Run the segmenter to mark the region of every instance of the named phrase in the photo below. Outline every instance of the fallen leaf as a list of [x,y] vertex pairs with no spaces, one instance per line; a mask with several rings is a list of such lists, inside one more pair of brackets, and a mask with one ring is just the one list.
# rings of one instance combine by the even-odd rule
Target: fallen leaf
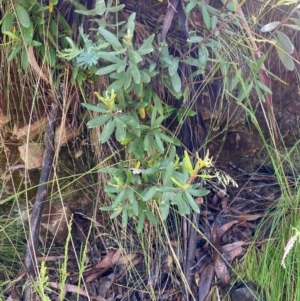
[[42,167],[43,161],[43,150],[40,144],[34,143],[30,143],[28,144],[24,144],[18,148],[19,150],[21,159],[25,162],[25,166],[28,170],[35,169]]
[[1,113],[0,114],[0,129],[2,129],[5,125],[6,124],[10,121],[11,117],[10,119],[10,116],[7,116]]
[[247,243],[243,241],[238,241],[236,242],[222,246],[221,249],[224,252],[230,252],[235,249],[240,247],[246,245]]
[[216,255],[218,256],[214,256],[214,263],[215,271],[217,276],[220,280],[223,285],[228,285],[230,282],[230,276],[226,265],[220,254]]
[[77,134],[76,130],[71,128],[72,127],[66,126],[61,124],[56,130],[55,133],[55,148],[58,148],[66,144],[67,144],[67,142],[74,138]]
[[236,220],[232,220],[234,221],[231,221],[225,224],[220,227],[219,227],[216,229],[218,237],[222,237],[232,226],[233,225],[239,222]]
[[209,293],[211,288],[213,277],[215,272],[214,265],[211,263],[206,267],[200,277],[199,286],[199,290],[198,297],[199,295],[198,301],[205,301],[207,296]]
[[[34,139],[43,132],[44,132],[46,124],[47,124],[47,118],[43,118],[31,124],[25,126],[17,130],[16,135],[18,140],[27,139],[33,140]],[[15,128],[14,131],[16,130]]]

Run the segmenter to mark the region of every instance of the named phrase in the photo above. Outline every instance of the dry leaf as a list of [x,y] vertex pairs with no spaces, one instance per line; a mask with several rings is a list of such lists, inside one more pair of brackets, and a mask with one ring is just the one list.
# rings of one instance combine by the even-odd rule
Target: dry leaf
[[204,270],[200,277],[199,286],[199,297],[198,301],[205,301],[207,296],[210,291],[211,286],[214,274],[214,266],[213,264],[209,264]]
[[75,137],[76,137],[77,133],[76,130],[71,128],[72,127],[66,126],[61,124],[56,130],[55,133],[55,148],[59,148],[64,145],[69,141]]
[[47,123],[47,118],[43,118],[29,125],[27,125],[17,130],[16,135],[18,140],[25,139],[27,139],[27,135],[29,135],[28,139],[32,140],[34,139],[44,131]]
[[217,276],[220,280],[223,285],[228,285],[230,282],[230,276],[227,267],[220,254],[217,254],[217,256],[215,256],[214,261],[215,271]]
[[221,249],[224,252],[230,252],[235,249],[240,247],[246,245],[247,243],[243,241],[238,241],[236,242],[222,246]]
[[42,167],[43,161],[43,150],[41,146],[39,144],[35,143],[29,143],[28,145],[24,144],[18,148],[19,150],[21,159],[25,162],[25,167],[30,170],[32,169],[36,169]]
[[47,230],[54,236],[55,241],[62,245],[65,244],[66,239],[69,234],[69,222],[71,218],[72,214],[72,213],[68,206],[63,206],[57,205],[57,207],[51,204],[51,208],[44,208],[47,210],[44,210],[41,222],[41,225]]
[[239,222],[236,220],[232,220],[234,221],[231,221],[225,224],[220,227],[219,227],[216,229],[218,237],[220,237],[224,235],[232,226],[233,225]]
[[0,129],[2,129],[5,125],[6,124],[10,121],[11,117],[10,119],[10,116],[7,116],[1,113],[0,114]]

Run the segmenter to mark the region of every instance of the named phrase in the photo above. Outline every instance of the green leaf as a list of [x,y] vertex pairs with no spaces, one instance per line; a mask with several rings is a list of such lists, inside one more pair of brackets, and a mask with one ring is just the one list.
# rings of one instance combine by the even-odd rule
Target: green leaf
[[106,115],[102,115],[98,117],[94,118],[87,122],[87,126],[90,128],[93,128],[98,127],[102,125],[108,121],[108,120],[112,118],[110,114],[104,114]]
[[142,58],[137,52],[130,48],[128,51],[129,58],[131,62],[137,65],[138,63],[142,61]]
[[176,73],[172,76],[170,76],[172,87],[174,88],[175,92],[179,93],[181,90],[181,80],[179,75],[177,74],[179,73]]
[[162,102],[158,96],[152,89],[151,87],[151,89],[152,95],[154,103],[154,106],[159,114],[162,115],[163,115],[163,109]]
[[108,61],[114,63],[119,63],[121,62],[120,58],[117,57],[115,52],[107,53],[109,52],[100,51],[98,52],[97,53],[97,54],[99,57],[100,58]]
[[123,141],[124,137],[125,139],[126,131],[126,125],[117,117],[115,117],[116,127],[116,131],[115,136],[117,141],[119,142]]
[[27,11],[21,4],[17,3],[15,7],[15,12],[16,10],[17,17],[21,25],[25,28],[29,28],[31,23],[29,15]]
[[139,71],[136,64],[130,61],[129,62],[129,66],[131,73],[133,79],[136,84],[139,84],[141,80],[140,72]]
[[116,218],[118,216],[122,213],[122,208],[118,208],[113,210],[115,211],[111,214],[110,219]]
[[251,81],[250,83],[246,82],[244,87],[244,85],[243,85],[240,87],[237,98],[240,101],[242,101],[245,97],[249,97],[251,91],[253,87],[253,82]]
[[31,45],[31,43],[33,39],[34,31],[33,24],[30,22],[29,26],[27,28],[22,26],[21,24],[20,29],[22,33],[22,37],[26,45]]
[[140,72],[141,80],[142,83],[149,83],[151,79],[149,75],[145,72],[142,70],[138,71]]
[[98,75],[103,75],[113,72],[119,68],[120,66],[120,65],[118,62],[117,64],[113,64],[99,69],[96,73]]
[[285,52],[289,54],[293,54],[295,48],[293,44],[287,35],[279,31],[277,31],[276,34],[279,42],[282,46],[282,48]]
[[156,191],[156,187],[154,186],[149,189],[143,191],[141,195],[142,195],[143,199],[143,201],[148,201],[155,195]]
[[211,30],[215,30],[217,25],[218,19],[216,15],[213,15],[211,19]]
[[137,233],[140,234],[142,232],[145,222],[145,215],[144,211],[140,211],[140,213],[138,217]]
[[294,66],[294,62],[290,55],[286,54],[282,49],[283,49],[283,47],[278,40],[275,45],[276,45],[276,50],[279,57],[279,58],[283,64],[287,69],[291,71],[294,70],[295,64]]
[[132,36],[133,32],[134,34],[135,24],[136,13],[132,13],[129,17],[127,23],[127,28]]
[[257,84],[260,89],[265,92],[269,94],[273,94],[271,89],[262,83],[263,82],[257,81]]
[[185,8],[186,13],[190,12],[192,9],[193,11],[193,9],[197,4],[197,0],[191,0],[186,7],[186,10]]
[[170,209],[169,201],[166,201],[165,204],[163,204],[160,206],[161,214],[163,220],[166,220],[167,216],[168,218],[169,212],[169,207]]
[[148,153],[151,152],[150,140],[150,136],[148,132],[145,137],[143,142],[143,146],[144,150],[148,152]]
[[127,207],[123,208],[122,213],[122,226],[125,227],[127,226],[128,220],[128,212],[126,208]]
[[200,213],[200,211],[199,207],[196,203],[191,195],[186,191],[184,191],[183,194],[185,199],[189,204],[194,212],[199,213]]
[[23,47],[23,45],[21,44],[17,44],[13,46],[11,54],[8,56],[7,61],[10,62],[11,62],[11,59],[12,61],[15,57]]
[[197,197],[201,197],[205,196],[210,193],[210,191],[205,189],[188,189],[189,194],[191,194],[193,196]]
[[97,106],[90,104],[86,103],[82,103],[82,106],[86,107],[89,110],[101,113],[107,113],[108,111],[108,109],[106,105],[102,103],[97,105]]
[[10,32],[11,30],[12,25],[15,19],[15,14],[13,13],[9,13],[5,14],[5,15],[2,20],[1,32],[3,33],[7,31]]
[[159,168],[157,167],[150,167],[152,168],[148,168],[144,170],[143,170],[142,174],[145,175],[150,176],[148,175],[153,175],[159,172]]
[[202,10],[202,14],[204,22],[207,28],[207,29],[211,29],[211,20],[209,14],[207,10],[207,7],[205,1],[202,1],[201,6]]
[[157,225],[158,223],[156,218],[153,214],[149,209],[150,208],[146,208],[146,215],[148,219],[153,225]]
[[277,28],[277,26],[282,22],[276,21],[272,22],[271,22],[263,26],[260,30],[262,32],[268,32],[272,31]]
[[160,132],[156,131],[154,133],[155,140],[157,144],[157,151],[160,153],[164,153],[164,148],[163,143],[159,135],[159,133]]
[[116,208],[122,201],[125,201],[126,194],[126,190],[128,189],[120,189],[120,191],[117,196],[114,200],[111,206],[112,208]]
[[115,80],[108,88],[109,89],[107,89],[110,94],[113,89],[115,92],[119,90],[123,87],[126,80],[126,76],[124,75],[127,73],[122,73],[124,74],[121,74],[119,79]]
[[163,178],[163,182],[164,186],[168,186],[172,184],[171,178],[173,174],[174,168],[174,162],[170,161],[164,173]]
[[109,31],[103,28],[99,27],[98,29],[99,31],[107,42],[111,44],[110,45],[116,50],[120,50],[124,48],[123,47],[122,44],[121,44],[116,36]]
[[123,9],[125,6],[126,5],[123,4],[115,6],[107,8],[106,7],[106,12],[111,12],[115,13]]
[[176,73],[177,73],[179,61],[179,57],[175,57],[172,61],[172,65],[171,65],[168,67],[169,75],[172,76]]
[[110,119],[103,129],[100,135],[99,140],[102,143],[104,143],[108,141],[108,140],[111,136],[115,129],[116,123],[115,124],[115,119]]
[[129,190],[128,199],[131,205],[132,210],[135,216],[139,215],[138,214],[138,206],[135,196],[134,191],[131,189]]
[[21,60],[21,65],[23,70],[25,71],[28,67],[29,63],[27,51],[24,50],[22,53]]
[[154,50],[153,49],[152,43],[155,36],[155,34],[153,34],[149,36],[143,43],[137,51],[138,54],[141,55],[145,55],[150,53]]

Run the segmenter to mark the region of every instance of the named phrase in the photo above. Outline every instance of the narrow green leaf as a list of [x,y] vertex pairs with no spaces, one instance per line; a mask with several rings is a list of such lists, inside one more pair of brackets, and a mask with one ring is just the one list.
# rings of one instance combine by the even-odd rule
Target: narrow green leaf
[[158,223],[156,218],[153,213],[148,209],[150,208],[146,208],[146,215],[148,219],[153,225],[157,225]]
[[122,60],[116,56],[116,53],[112,52],[110,53],[102,51],[98,51],[100,52],[97,52],[97,54],[99,57],[100,58],[108,61],[114,63],[118,63]]
[[195,6],[196,6],[198,1],[196,0],[191,0],[186,7],[185,11],[187,12],[185,13],[189,13],[192,9],[193,10]]
[[263,82],[257,81],[257,84],[260,89],[265,92],[269,94],[273,94],[271,89],[262,83]]
[[179,73],[176,73],[172,76],[170,76],[172,87],[174,88],[175,92],[179,93],[181,90],[181,80],[179,75],[177,74]]
[[159,132],[157,131],[155,131],[154,135],[156,143],[157,143],[157,151],[160,153],[164,153],[164,149],[165,151],[163,144],[163,143],[159,135]]
[[98,127],[102,125],[108,121],[110,118],[111,120],[111,115],[109,114],[104,114],[106,115],[102,115],[98,117],[94,118],[87,122],[87,126],[90,128],[93,128]]
[[113,64],[108,66],[107,66],[99,69],[96,73],[98,75],[103,75],[113,72],[119,68],[120,64]]
[[15,7],[16,12],[18,19],[20,23],[23,27],[28,28],[30,27],[30,23],[31,23],[29,15],[27,11],[21,4],[17,3]]
[[153,34],[149,36],[143,43],[137,51],[138,54],[142,56],[143,55],[151,53],[153,50],[153,48],[152,43],[155,36],[155,34]]
[[114,119],[110,119],[103,129],[100,135],[99,140],[102,143],[104,143],[108,141],[108,140],[111,136],[115,129],[115,121]]
[[276,50],[279,58],[283,64],[287,69],[291,71],[294,70],[295,65],[293,60],[290,55],[286,54],[282,49],[283,49],[283,47],[278,40],[275,45],[276,45]]
[[156,187],[154,186],[149,189],[143,191],[141,195],[142,195],[143,199],[143,201],[148,201],[155,195],[156,191]]
[[131,73],[133,79],[136,84],[139,84],[141,80],[141,78],[140,74],[139,69],[138,69],[136,64],[130,61],[129,62],[129,66]]
[[143,147],[145,151],[149,152],[149,149],[151,152],[150,141],[150,137],[149,133],[147,133],[144,139],[143,143]]
[[152,126],[154,128],[158,128],[165,119],[165,116],[161,115],[163,116],[159,116],[154,122]]
[[140,211],[140,213],[138,219],[137,232],[139,235],[142,231],[144,227],[145,221],[145,215],[144,211]]
[[102,103],[97,105],[97,106],[90,104],[86,103],[82,103],[82,106],[86,107],[88,110],[97,112],[102,113],[107,113],[108,111],[108,109],[106,105]]
[[[250,83],[246,83],[245,82],[245,86],[241,86],[238,93],[237,99],[240,101],[242,101],[244,98],[249,97],[251,91],[253,87],[253,82],[251,81]],[[249,85],[246,86],[246,84],[247,84]]]
[[[151,89],[153,99],[155,108],[156,108],[157,112],[161,115],[163,115],[163,109],[162,102],[156,93]],[[150,94],[151,96],[151,93]]]
[[138,63],[142,61],[142,57],[135,51],[134,51],[131,47],[128,51],[129,58],[131,62],[137,65]]
[[163,180],[163,182],[164,186],[168,186],[172,184],[171,178],[173,174],[174,168],[174,162],[170,161],[164,173]]
[[112,208],[116,208],[122,201],[125,201],[125,197],[126,189],[120,189],[120,191],[116,198],[114,200],[111,206]]
[[10,62],[11,62],[20,51],[23,47],[23,45],[21,44],[16,44],[12,49],[12,51],[10,55],[8,56],[7,61]]
[[7,31],[10,32],[11,30],[12,25],[15,19],[15,14],[13,13],[6,13],[3,18],[2,21],[1,32],[3,33]]
[[110,219],[116,218],[118,216],[122,213],[122,208],[118,208],[113,210],[115,211],[111,214]]
[[176,73],[177,73],[179,61],[179,57],[175,57],[174,59],[173,57],[172,64],[168,67],[169,75],[172,76]]
[[116,50],[120,50],[124,48],[123,47],[122,44],[121,44],[116,36],[109,31],[103,28],[99,27],[98,29],[99,31],[107,42],[111,44],[110,45]]
[[142,70],[138,71],[140,72],[141,80],[142,83],[149,83],[151,79],[149,75],[145,72]]
[[125,227],[127,226],[128,220],[128,212],[125,206],[122,211],[122,226]]
[[218,19],[216,15],[213,15],[211,19],[211,30],[215,30],[217,25]]
[[159,172],[159,168],[157,167],[150,167],[152,168],[148,168],[142,171],[144,172],[141,172],[145,175],[150,176],[148,175],[153,175]]
[[293,54],[295,49],[294,45],[293,44],[287,35],[279,31],[277,31],[276,34],[279,42],[282,46],[282,48],[285,52],[289,54]]
[[119,90],[123,87],[126,80],[126,78],[125,73],[121,74],[120,73],[120,78],[114,81],[108,88],[109,89],[107,89],[110,94],[113,89],[115,92]]
[[124,137],[125,139],[126,131],[126,125],[117,117],[115,117],[116,127],[116,131],[115,136],[117,141],[119,142],[123,141]]
[[209,14],[207,10],[207,6],[205,5],[207,5],[205,1],[202,1],[201,6],[202,10],[202,14],[205,25],[206,25],[207,29],[211,29],[211,20]]
[[167,203],[166,201],[164,205],[163,203],[160,207],[162,218],[164,220],[166,220],[169,214],[169,207],[170,209],[169,201],[167,201]]
[[107,8],[106,7],[106,12],[111,12],[115,13],[123,9],[125,6],[126,5],[123,4],[115,6]]
[[205,189],[190,189],[188,190],[189,194],[191,194],[193,196],[197,197],[201,197],[205,196],[210,193],[210,191]]
[[191,207],[194,212],[199,213],[200,213],[200,209],[198,205],[196,203],[191,195],[186,191],[184,191],[183,194],[185,199]]
[[128,29],[130,34],[132,35],[134,33],[135,27],[135,23],[136,13],[132,13],[129,17],[127,21],[127,29]]
[[260,30],[262,32],[268,32],[272,31],[277,28],[277,26],[282,22],[276,21],[272,22],[271,22],[263,26]]
[[22,33],[22,37],[26,45],[31,45],[31,43],[33,39],[34,31],[33,25],[30,21],[30,23],[28,27],[23,27],[21,24],[20,29]]

